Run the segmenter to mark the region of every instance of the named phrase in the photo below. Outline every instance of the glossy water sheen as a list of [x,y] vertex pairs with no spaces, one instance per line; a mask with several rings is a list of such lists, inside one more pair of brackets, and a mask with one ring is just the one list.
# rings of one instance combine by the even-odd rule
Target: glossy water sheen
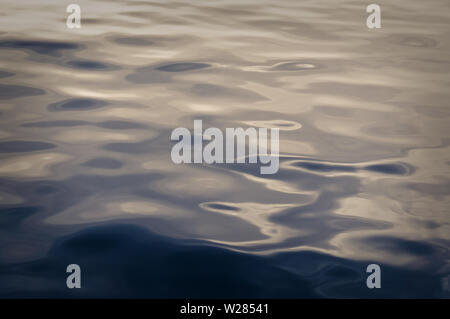
[[[364,3],[360,1],[229,0],[219,1],[76,1],[82,7],[82,29],[66,29],[65,3],[58,1],[1,1],[0,24],[0,297],[450,297],[445,284],[449,272],[450,208],[449,2],[445,0],[417,1],[378,1],[382,8],[382,29],[368,30]],[[280,127],[280,172],[262,177],[255,165],[174,165],[170,159],[170,132],[177,127],[192,128],[194,119],[202,119],[204,127]],[[75,263],[82,267],[82,289],[66,289],[66,265]],[[374,262],[382,266],[382,289],[366,288],[366,266]]]

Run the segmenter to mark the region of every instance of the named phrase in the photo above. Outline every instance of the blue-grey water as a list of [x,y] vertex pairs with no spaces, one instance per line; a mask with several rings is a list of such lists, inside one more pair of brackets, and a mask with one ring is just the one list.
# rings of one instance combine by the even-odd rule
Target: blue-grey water
[[[382,10],[382,29],[367,29],[365,1],[230,0],[148,1],[76,1],[81,7],[81,29],[68,29],[66,23],[68,1],[0,1],[0,298],[88,297],[162,297],[379,298],[449,298],[450,271],[450,90],[450,3],[446,0],[416,1],[377,1]],[[174,164],[170,159],[172,130],[177,127],[192,128],[194,119],[203,119],[203,127],[280,127],[280,169],[276,175],[260,175],[258,166],[250,164]],[[82,269],[82,289],[66,288],[66,266],[77,263]],[[381,289],[366,287],[366,268],[370,263],[381,266]]]

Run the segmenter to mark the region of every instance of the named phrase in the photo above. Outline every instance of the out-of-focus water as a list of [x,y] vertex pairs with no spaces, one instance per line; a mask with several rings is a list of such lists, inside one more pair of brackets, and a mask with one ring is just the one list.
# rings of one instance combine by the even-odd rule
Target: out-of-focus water
[[[67,29],[65,1],[0,1],[0,296],[15,297],[448,297],[449,255],[450,225],[450,124],[449,91],[450,51],[449,1],[443,0],[421,1],[377,1],[382,9],[382,29],[367,29],[365,1],[226,0],[218,1],[76,1],[81,7],[81,29]],[[203,119],[203,127],[280,127],[280,171],[274,175],[260,175],[257,166],[246,164],[214,165],[172,164],[170,133],[176,127],[192,128],[194,119]],[[66,266],[73,263],[81,265],[83,288],[70,290],[66,286]],[[373,262],[382,266],[382,289],[366,288],[366,267]]]

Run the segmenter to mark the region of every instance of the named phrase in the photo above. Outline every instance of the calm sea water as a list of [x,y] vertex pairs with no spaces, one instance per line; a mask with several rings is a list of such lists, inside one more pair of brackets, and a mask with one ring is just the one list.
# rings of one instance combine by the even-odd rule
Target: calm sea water
[[[65,1],[10,1],[0,0],[0,297],[340,297],[401,297],[448,298],[450,219],[450,121],[449,94],[450,48],[449,2],[445,0],[419,1],[377,1],[382,9],[382,29],[371,30],[366,27],[366,3],[359,1],[230,0],[214,1],[76,1],[81,7],[81,29],[67,29]],[[192,128],[194,119],[203,119],[203,127],[280,127],[280,171],[274,175],[259,175],[259,168],[248,164],[212,165],[192,164],[174,165],[170,158],[172,130],[177,127]],[[82,289],[66,288],[66,266],[77,263],[82,268]],[[381,289],[366,288],[366,266],[373,263],[381,265]]]

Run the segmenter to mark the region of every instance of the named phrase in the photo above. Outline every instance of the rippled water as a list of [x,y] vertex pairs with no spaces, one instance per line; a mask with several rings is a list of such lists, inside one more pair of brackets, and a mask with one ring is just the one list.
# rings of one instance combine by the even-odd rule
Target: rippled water
[[[1,1],[0,51],[0,297],[436,297],[449,297],[450,184],[449,1],[378,1],[382,9],[382,29],[370,30],[366,26],[366,4],[360,1],[229,0],[217,1],[77,1],[82,10],[81,30],[66,28],[66,3],[51,1]],[[257,166],[246,164],[172,164],[170,133],[176,127],[192,128],[194,119],[203,119],[203,127],[280,127],[280,171],[274,175],[260,175]],[[83,289],[68,290],[66,286],[66,265],[75,263],[82,267]],[[382,289],[366,288],[366,266],[374,262],[382,266]]]

